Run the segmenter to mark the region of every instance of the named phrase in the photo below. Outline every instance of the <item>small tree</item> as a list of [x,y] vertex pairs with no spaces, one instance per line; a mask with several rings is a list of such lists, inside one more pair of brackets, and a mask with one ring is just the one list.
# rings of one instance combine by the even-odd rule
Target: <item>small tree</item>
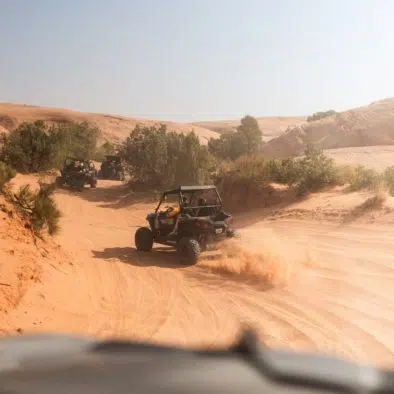
[[244,138],[242,138],[244,146],[245,153],[250,154],[255,152],[259,150],[261,146],[262,142],[262,133],[260,129],[259,125],[257,121],[254,117],[248,115],[241,119],[241,125],[237,127],[237,132]]
[[166,130],[166,126],[162,125],[158,127],[141,127],[137,125],[123,144],[121,150],[121,155],[124,159],[130,173],[134,179],[146,184],[159,185],[163,180],[163,175],[167,162]]
[[297,186],[298,192],[300,194],[304,194],[308,192],[313,192],[335,183],[337,178],[336,168],[335,168],[333,159],[324,154],[323,150],[317,147],[312,144],[308,144],[305,150],[304,157],[299,162],[299,168],[300,180]]
[[90,125],[86,122],[77,123],[69,122],[56,125],[50,132],[51,146],[51,164],[54,166],[58,166],[62,164],[67,156],[72,156],[80,158],[93,159],[96,152],[97,140],[100,133],[98,128]]
[[219,139],[210,139],[208,145],[209,151],[216,157],[227,160],[234,160],[246,154],[252,154],[256,152],[260,149],[262,142],[262,133],[257,121],[254,117],[248,115],[241,119],[241,123],[237,128],[237,132],[222,134]]
[[165,125],[149,127],[142,127],[137,125],[123,144],[120,150],[120,154],[127,166],[130,174],[135,182],[144,183],[146,187],[159,188],[167,187],[182,183],[193,183],[198,184],[207,181],[211,164],[211,157],[206,147],[201,145],[197,136],[193,132],[187,135],[179,134],[172,132],[168,132]]

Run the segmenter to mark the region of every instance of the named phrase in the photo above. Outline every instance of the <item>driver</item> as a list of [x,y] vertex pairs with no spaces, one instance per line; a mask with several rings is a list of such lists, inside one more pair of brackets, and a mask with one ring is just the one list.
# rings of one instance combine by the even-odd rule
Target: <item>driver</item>
[[202,216],[202,217],[211,215],[210,214],[210,210],[207,206],[206,208],[207,202],[208,201],[204,198],[199,198],[198,203],[198,205],[202,208],[198,208],[197,216]]
[[178,215],[180,212],[180,207],[178,206],[174,207],[171,207],[168,211],[167,216],[169,219],[174,217]]
[[180,205],[176,207],[172,208],[172,210],[168,212],[167,217],[170,218],[174,218],[175,223],[173,228],[171,232],[167,235],[173,235],[177,233],[181,209]]

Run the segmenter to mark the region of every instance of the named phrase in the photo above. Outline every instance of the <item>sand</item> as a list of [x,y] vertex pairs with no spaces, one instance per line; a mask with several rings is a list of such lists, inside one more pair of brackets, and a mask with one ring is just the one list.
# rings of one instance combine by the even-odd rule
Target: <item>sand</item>
[[[225,345],[231,343],[243,323],[253,326],[268,346],[323,352],[384,365],[393,364],[394,340],[391,332],[394,327],[394,295],[392,288],[394,273],[392,262],[394,235],[391,229],[394,222],[390,197],[377,211],[364,212],[345,223],[341,220],[372,195],[366,192],[344,194],[340,189],[317,194],[275,213],[266,211],[237,218],[236,223],[243,238],[206,253],[195,267],[179,267],[171,250],[158,246],[150,253],[136,253],[133,236],[137,226],[145,225],[145,215],[156,206],[152,199],[130,193],[126,186],[114,181],[99,181],[97,189],[87,189],[82,193],[73,193],[65,189],[56,192],[56,199],[63,213],[61,233],[52,241],[35,245],[28,233],[16,220],[3,211],[0,225],[3,245],[1,249],[0,330],[4,335],[50,331],[102,337],[120,337],[193,347]],[[14,185],[35,181],[35,177],[17,175]]]

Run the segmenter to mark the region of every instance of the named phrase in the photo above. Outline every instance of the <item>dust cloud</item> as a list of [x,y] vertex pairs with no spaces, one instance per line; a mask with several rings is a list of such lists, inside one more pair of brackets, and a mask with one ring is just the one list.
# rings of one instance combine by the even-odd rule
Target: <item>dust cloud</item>
[[278,287],[285,286],[297,279],[302,270],[314,265],[314,258],[307,250],[288,240],[284,241],[279,239],[272,233],[267,230],[265,231],[259,231],[259,238],[248,237],[248,233],[243,234],[240,238],[231,239],[211,247],[207,256],[203,256],[199,265],[219,275],[237,277],[241,280],[245,280],[258,281],[273,287]]

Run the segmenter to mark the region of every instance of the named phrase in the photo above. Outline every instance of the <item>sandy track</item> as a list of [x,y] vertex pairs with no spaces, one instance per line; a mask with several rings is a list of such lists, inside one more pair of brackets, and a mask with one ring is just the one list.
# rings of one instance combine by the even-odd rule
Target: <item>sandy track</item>
[[[62,231],[57,240],[69,256],[62,262],[44,265],[41,283],[34,284],[17,309],[9,315],[9,320],[29,331],[58,331],[100,336],[118,336],[191,346],[226,344],[231,341],[242,323],[252,324],[269,345],[334,353],[384,364],[393,362],[394,340],[391,334],[394,327],[394,295],[392,288],[394,277],[392,262],[394,235],[389,226],[365,225],[342,226],[309,221],[281,220],[274,222],[261,222],[241,230],[253,253],[264,245],[268,245],[271,253],[286,251],[291,258],[287,261],[282,260],[283,267],[294,264],[293,273],[288,279],[285,287],[271,287],[256,272],[257,265],[269,262],[269,256],[253,258],[253,254],[237,254],[230,262],[206,257],[195,267],[182,268],[174,264],[174,256],[165,248],[158,247],[151,253],[138,254],[134,249],[133,236],[136,226],[143,224],[146,213],[155,205],[150,202],[127,202],[128,206],[119,198],[125,190],[115,183],[101,181],[97,189],[87,189],[82,195],[61,191],[55,196],[63,212]],[[308,266],[299,265],[309,253]],[[242,274],[235,273],[242,264],[245,268]]]
[[[341,354],[359,359],[385,363],[391,363],[394,344],[390,334],[394,324],[394,298],[391,288],[393,279],[392,260],[394,236],[388,227],[369,225],[345,227],[326,223],[323,227],[319,223],[291,221],[276,222],[273,228],[282,237],[292,237],[292,244],[303,248],[307,246],[313,257],[312,268],[303,272],[298,283],[290,286],[285,290],[275,290],[265,293],[260,305],[268,315],[273,314],[272,335],[277,345],[286,345],[286,338],[296,348],[305,346],[320,351],[327,351]],[[290,329],[281,335],[280,319],[289,325]],[[258,231],[262,224],[257,224],[254,229]]]

